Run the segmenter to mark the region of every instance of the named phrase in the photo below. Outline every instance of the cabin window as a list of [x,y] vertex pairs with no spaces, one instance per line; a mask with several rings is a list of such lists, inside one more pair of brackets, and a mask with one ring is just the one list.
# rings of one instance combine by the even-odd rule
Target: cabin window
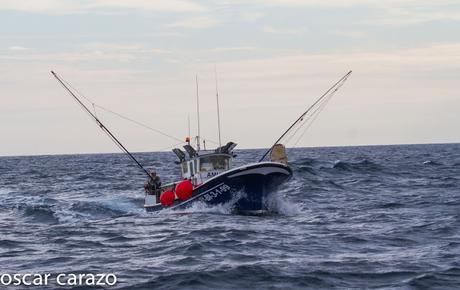
[[222,170],[227,170],[229,167],[229,159],[228,157],[218,156],[206,156],[208,157],[204,157],[200,158],[200,169],[201,171]]
[[193,165],[195,169],[194,172],[195,174],[198,170],[198,163],[197,159],[195,159]]
[[188,172],[188,167],[187,162],[183,162],[182,165],[182,170],[183,174],[187,174]]

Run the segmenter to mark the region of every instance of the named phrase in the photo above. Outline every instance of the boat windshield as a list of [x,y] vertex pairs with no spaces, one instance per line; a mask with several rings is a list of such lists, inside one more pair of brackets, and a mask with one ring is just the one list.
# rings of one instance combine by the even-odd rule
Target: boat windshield
[[200,158],[200,171],[224,170],[228,170],[229,168],[229,157],[225,156],[206,156]]

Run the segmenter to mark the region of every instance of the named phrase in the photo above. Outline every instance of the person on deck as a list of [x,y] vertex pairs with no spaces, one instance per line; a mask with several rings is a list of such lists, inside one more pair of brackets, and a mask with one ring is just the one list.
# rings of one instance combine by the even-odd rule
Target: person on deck
[[155,194],[156,190],[160,188],[161,186],[161,181],[159,176],[157,176],[156,172],[153,170],[149,172],[150,177],[149,180],[145,183],[144,188],[147,194]]

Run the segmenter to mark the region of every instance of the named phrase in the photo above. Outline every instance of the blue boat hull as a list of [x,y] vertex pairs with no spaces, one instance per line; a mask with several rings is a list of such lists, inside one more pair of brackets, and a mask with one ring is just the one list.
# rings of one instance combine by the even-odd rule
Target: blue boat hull
[[[200,202],[211,206],[232,203],[234,211],[241,213],[259,213],[267,210],[266,200],[269,194],[277,189],[280,185],[288,180],[292,177],[292,169],[288,166],[279,163],[271,162],[262,162],[260,163],[247,165],[232,169],[210,179],[194,189],[192,197],[185,201],[176,201],[173,205],[167,208],[176,209],[185,209],[193,205],[193,203]],[[166,208],[159,204],[145,207],[147,211],[156,211]]]

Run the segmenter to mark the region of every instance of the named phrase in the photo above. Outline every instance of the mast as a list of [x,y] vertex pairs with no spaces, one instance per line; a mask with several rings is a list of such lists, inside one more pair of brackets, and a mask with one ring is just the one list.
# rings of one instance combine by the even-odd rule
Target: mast
[[51,73],[66,90],[77,102],[82,108],[86,113],[88,113],[101,129],[104,133],[106,133],[113,142],[124,152],[131,158],[148,177],[153,180],[149,173],[141,164],[124,146],[112,133],[99,119],[99,118],[88,109],[74,93],[54,71],[51,71]]
[[297,120],[293,122],[291,126],[279,137],[271,147],[267,150],[259,161],[260,162],[272,151],[273,147],[291,131],[294,126],[301,122],[306,115],[320,102],[327,96],[328,96],[330,92],[334,92],[338,90],[340,84],[346,81],[349,76],[350,76],[352,72],[351,70],[346,74],[338,81],[332,86],[320,97],[302,114],[300,116]]
[[219,148],[222,146],[221,141],[221,132],[220,115],[219,97],[218,90],[218,86],[217,71],[216,64],[215,66],[215,77],[216,95],[217,115],[218,125],[218,132]]
[[196,95],[197,113],[197,132],[196,141],[197,151],[200,151],[200,115],[199,100],[199,96],[198,81],[198,77],[196,74]]

